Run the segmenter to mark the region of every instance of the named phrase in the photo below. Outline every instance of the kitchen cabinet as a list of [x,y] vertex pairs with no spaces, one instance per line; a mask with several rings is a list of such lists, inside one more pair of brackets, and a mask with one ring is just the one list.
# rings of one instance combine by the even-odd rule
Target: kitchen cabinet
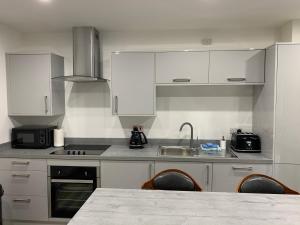
[[7,220],[13,220],[48,221],[48,197],[47,192],[47,165],[46,160],[42,160],[1,158],[0,161],[0,183],[2,184],[4,191],[4,195],[2,199],[3,218]]
[[150,116],[155,114],[155,85],[154,87],[155,79],[155,58],[154,53],[138,52],[121,52],[121,53],[112,53],[112,94],[113,114],[121,116],[132,116],[130,115]]
[[265,56],[265,50],[225,50],[223,51],[210,51],[209,81],[209,83],[214,84],[264,84]]
[[189,174],[200,186],[204,191],[211,191],[212,179],[212,164],[210,163],[202,163],[182,162],[155,162],[155,174],[156,174],[164,170],[171,169],[176,169],[181,170]]
[[117,188],[132,189],[137,188],[135,189],[140,189],[144,183],[152,177],[154,171],[153,162],[149,161],[101,161],[101,187],[106,188]]
[[212,191],[217,192],[235,192],[241,180],[246,176],[255,173],[263,174],[267,175],[272,176],[272,164],[242,164],[220,163],[213,163],[213,172]]
[[166,52],[156,53],[156,83],[159,84],[207,84],[208,82],[209,53],[208,51],[200,51],[198,52]]
[[11,116],[52,116],[65,114],[65,101],[64,82],[59,79],[52,79],[52,78],[64,75],[64,58],[54,54],[6,54],[7,76],[8,107],[8,114]]

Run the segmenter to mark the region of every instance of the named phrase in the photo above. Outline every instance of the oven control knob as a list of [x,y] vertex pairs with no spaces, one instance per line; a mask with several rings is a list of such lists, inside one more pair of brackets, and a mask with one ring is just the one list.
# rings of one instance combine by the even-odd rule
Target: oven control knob
[[79,155],[82,153],[79,151],[76,153]]
[[75,155],[75,151],[73,151],[72,154]]
[[67,151],[67,154],[70,155],[72,153],[69,151]]
[[59,169],[57,173],[59,175],[61,175],[61,171]]
[[86,177],[88,176],[88,172],[86,170],[84,173]]
[[84,151],[81,153],[84,155],[86,155],[86,152]]

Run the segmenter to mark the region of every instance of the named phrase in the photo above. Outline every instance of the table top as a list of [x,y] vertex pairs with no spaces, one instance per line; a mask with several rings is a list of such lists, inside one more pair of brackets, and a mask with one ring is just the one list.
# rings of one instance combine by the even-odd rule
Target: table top
[[70,221],[68,225],[145,225],[245,225],[300,225],[300,196],[296,195],[247,194],[235,193],[209,192],[190,192],[168,191],[125,189],[112,189],[98,188],[95,191],[78,212]]

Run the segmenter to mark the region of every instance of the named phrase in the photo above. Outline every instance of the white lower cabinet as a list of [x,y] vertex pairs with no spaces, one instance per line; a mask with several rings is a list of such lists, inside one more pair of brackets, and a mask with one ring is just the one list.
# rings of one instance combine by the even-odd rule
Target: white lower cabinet
[[4,219],[9,220],[20,220],[43,221],[47,221],[48,219],[48,200],[46,196],[41,197],[39,196],[25,196],[9,195],[5,195],[2,199],[3,217]]
[[300,181],[299,177],[300,171],[300,165],[292,164],[274,164],[274,178],[278,179],[281,182],[290,188],[299,192],[300,190]]
[[48,221],[47,174],[47,165],[46,160],[41,160],[1,158],[0,161],[0,182],[4,190],[4,195],[2,198],[2,202],[3,218],[8,221],[14,220],[27,221]]
[[106,188],[113,188],[136,189],[140,189],[144,182],[150,179],[153,175],[154,168],[153,165],[154,163],[150,161],[101,161],[101,187]]
[[204,191],[211,191],[212,183],[212,164],[210,163],[204,163],[184,162],[155,162],[155,174],[156,174],[164,170],[171,169],[176,169],[181,170],[189,174],[200,186]]
[[241,180],[246,176],[250,174],[257,173],[263,174],[267,175],[272,176],[272,164],[242,164],[236,163],[238,164],[226,163],[213,163],[213,172],[212,191],[217,192],[235,192]]
[[0,171],[0,183],[5,191],[5,194],[10,195],[29,195],[46,196],[47,192],[46,193],[47,187],[47,172],[39,171]]

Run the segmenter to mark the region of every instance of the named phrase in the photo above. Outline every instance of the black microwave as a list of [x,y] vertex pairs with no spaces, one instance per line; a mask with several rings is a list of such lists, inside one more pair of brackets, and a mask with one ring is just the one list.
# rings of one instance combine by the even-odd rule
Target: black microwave
[[53,146],[54,140],[54,129],[58,127],[55,126],[22,126],[20,127],[12,128],[11,138],[11,142],[12,148],[17,148],[24,149],[28,148],[33,149],[43,149],[48,148]]

